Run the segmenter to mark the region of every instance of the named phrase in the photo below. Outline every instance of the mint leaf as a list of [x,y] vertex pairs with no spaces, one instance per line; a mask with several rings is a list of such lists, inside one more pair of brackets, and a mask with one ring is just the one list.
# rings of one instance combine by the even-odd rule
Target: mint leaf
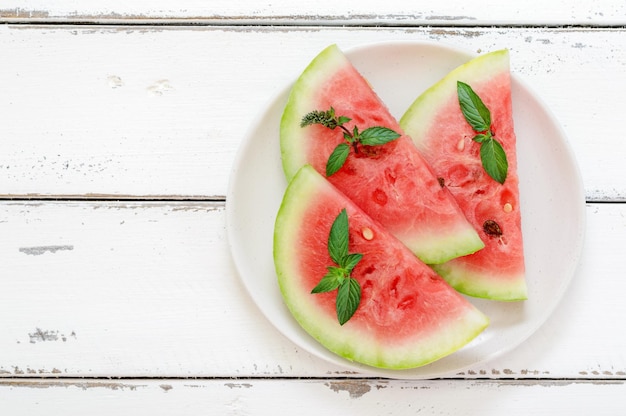
[[351,118],[343,116],[340,116],[337,122],[339,126],[340,126],[352,120]]
[[357,280],[353,279],[350,275],[355,266],[361,261],[363,255],[358,253],[348,253],[349,231],[348,217],[345,207],[338,215],[331,226],[328,241],[328,251],[334,263],[340,267],[332,266],[328,266],[326,274],[310,292],[314,294],[329,292],[338,289],[336,300],[336,311],[339,322],[343,326],[352,316],[358,307],[361,297],[361,287]]
[[328,242],[328,250],[331,258],[337,265],[341,265],[341,259],[348,255],[349,232],[348,217],[345,207],[336,218],[333,223],[330,230]]
[[334,290],[338,288],[340,283],[338,277],[344,273],[341,270],[333,267],[329,267],[328,272],[313,289],[311,293],[320,293],[329,292]]
[[349,154],[350,150],[350,146],[345,143],[340,143],[333,151],[329,157],[326,166],[326,176],[329,177],[338,171],[344,164]]
[[457,91],[459,103],[463,114],[466,120],[476,132],[484,132],[489,130],[491,126],[491,121],[490,112],[480,98],[469,85],[457,80]]
[[390,142],[400,137],[400,135],[394,131],[388,128],[384,127],[370,127],[361,132],[360,136],[360,140],[361,144],[371,146],[382,145]]
[[492,178],[501,184],[503,184],[506,178],[508,170],[508,164],[505,152],[500,143],[492,137],[481,144],[480,153],[482,163],[485,170]]
[[466,120],[478,135],[473,136],[473,140],[480,144],[480,155],[482,164],[484,169],[488,175],[501,184],[505,182],[508,171],[508,164],[506,154],[500,143],[494,138],[494,134],[491,130],[491,117],[489,109],[485,106],[483,102],[470,86],[460,81],[457,81],[457,94],[461,110]]
[[353,315],[356,311],[360,302],[361,294],[361,287],[357,280],[348,277],[339,287],[339,288],[336,300],[336,312],[340,325],[344,325]]
[[479,134],[475,136],[474,135],[473,140],[479,143],[482,143],[490,139],[491,139],[491,134]]
[[352,253],[354,254],[349,254],[343,257],[340,262],[339,265],[349,273],[350,273],[359,262],[362,259],[363,255],[359,253]]

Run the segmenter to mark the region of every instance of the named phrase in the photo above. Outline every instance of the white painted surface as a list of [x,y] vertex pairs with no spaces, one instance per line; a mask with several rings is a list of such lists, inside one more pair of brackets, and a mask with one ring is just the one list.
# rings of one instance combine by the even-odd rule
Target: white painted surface
[[[237,276],[227,248],[224,205],[209,203],[150,203],[102,202],[34,203],[3,202],[0,209],[0,257],[3,261],[1,316],[7,317],[0,334],[0,375],[12,376],[117,377],[358,377],[302,352],[281,335],[257,310]],[[626,227],[626,206],[622,204],[595,204],[587,207],[588,225],[586,247],[580,267],[564,299],[548,322],[523,345],[495,360],[451,376],[474,378],[626,379],[626,334],[614,319],[626,315],[626,306],[620,294],[626,290],[626,284],[618,270],[626,269],[626,259],[622,254],[623,231]]]
[[[562,0],[478,4],[463,2],[327,2],[137,1],[8,1],[0,5],[0,21],[19,23],[0,26],[0,155],[0,399],[3,414],[274,414],[278,408],[305,414],[504,414],[618,414],[626,404],[626,335],[622,329],[626,232],[626,182],[620,124],[626,109],[626,4],[620,1],[567,2]],[[296,348],[262,317],[239,282],[227,249],[224,201],[232,162],[245,131],[270,98],[294,78],[318,51],[332,42],[347,48],[365,43],[400,40],[430,40],[478,51],[510,47],[513,72],[539,94],[563,125],[580,164],[588,200],[588,211],[587,238],[581,264],[565,298],[547,323],[524,344],[494,360],[440,380],[420,381],[368,379],[328,364]]]
[[[558,29],[438,29],[252,28],[78,27],[0,26],[0,52],[11,57],[0,66],[0,102],[2,149],[0,153],[0,172],[4,172],[0,195],[99,195],[223,197],[226,193],[230,168],[243,135],[268,101],[291,82],[320,50],[334,42],[345,48],[372,42],[421,40],[441,42],[473,51],[487,51],[505,47],[511,48],[512,71],[538,93],[560,121],[579,160],[588,198],[604,200],[626,199],[626,177],[623,173],[622,152],[607,150],[614,148],[626,104],[626,38],[624,30]],[[405,110],[393,109],[399,117]]]
[[474,415],[499,416],[503,414],[524,416],[560,414],[578,416],[619,414],[626,404],[626,386],[621,382],[552,381],[471,381],[449,380],[424,381],[352,380],[339,379],[317,380],[163,380],[121,380],[91,381],[87,380],[12,382],[0,383],[0,400],[11,409],[11,416],[26,416],[50,414],[77,415],[182,415],[263,415],[292,414],[316,416],[320,414],[415,415]]

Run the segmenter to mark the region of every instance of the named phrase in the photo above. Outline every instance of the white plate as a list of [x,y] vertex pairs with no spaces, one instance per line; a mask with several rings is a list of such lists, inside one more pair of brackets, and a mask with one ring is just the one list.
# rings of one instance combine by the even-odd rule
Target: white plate
[[[524,341],[544,323],[559,302],[575,271],[581,252],[585,225],[584,192],[577,165],[561,129],[550,113],[531,91],[514,76],[512,88],[514,117],[518,142],[518,159],[521,203],[529,299],[523,302],[507,303],[469,299],[491,318],[491,324],[481,335],[457,352],[426,366],[409,370],[381,370],[348,361],[328,351],[302,330],[283,303],[277,283],[272,254],[274,221],[287,184],[281,166],[279,142],[279,124],[290,86],[286,87],[262,112],[244,140],[233,168],[226,204],[228,234],[232,255],[241,278],[250,295],[265,316],[288,338],[303,349],[334,364],[362,374],[396,378],[429,378],[455,374],[470,366],[480,364],[514,348]],[[418,95],[453,69],[471,59],[475,55],[449,47],[431,43],[400,42],[375,44],[349,50],[345,52],[356,67],[369,81],[394,115],[399,118]]]

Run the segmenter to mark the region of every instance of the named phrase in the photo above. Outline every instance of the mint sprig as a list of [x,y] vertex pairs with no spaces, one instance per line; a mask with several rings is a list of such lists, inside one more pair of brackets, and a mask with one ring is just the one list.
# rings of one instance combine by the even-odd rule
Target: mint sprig
[[343,116],[337,116],[334,109],[331,105],[330,109],[325,111],[315,110],[305,115],[301,121],[300,126],[304,127],[315,124],[320,124],[332,130],[338,127],[342,130],[343,134],[344,142],[335,147],[328,160],[326,166],[326,176],[329,177],[338,171],[344,164],[352,148],[356,154],[359,152],[359,144],[367,146],[377,146],[386,144],[400,137],[400,134],[388,128],[380,126],[376,126],[365,129],[361,132],[355,124],[351,132],[344,124],[350,122],[351,118]]
[[361,287],[357,280],[351,277],[351,273],[354,268],[362,258],[362,254],[348,252],[349,234],[349,228],[347,212],[344,208],[335,219],[331,227],[328,240],[328,251],[335,266],[327,266],[327,273],[313,289],[311,293],[315,294],[329,292],[338,289],[336,300],[336,313],[340,325],[344,325],[353,315],[356,311],[360,302],[361,296]]
[[472,139],[481,145],[480,151],[481,161],[484,169],[492,178],[502,185],[506,179],[508,171],[508,163],[505,151],[502,146],[494,137],[490,112],[481,99],[468,84],[457,80],[457,94],[461,110],[466,120],[477,134]]

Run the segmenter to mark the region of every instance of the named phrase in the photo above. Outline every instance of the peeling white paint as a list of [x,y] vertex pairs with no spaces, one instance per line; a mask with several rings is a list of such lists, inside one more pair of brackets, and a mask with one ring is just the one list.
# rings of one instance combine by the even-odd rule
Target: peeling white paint
[[19,248],[19,252],[23,253],[27,255],[31,255],[35,256],[42,255],[46,253],[55,253],[58,251],[70,251],[74,249],[74,245],[46,245],[48,246],[43,246],[23,247]]
[[155,82],[146,89],[152,94],[157,96],[161,96],[168,92],[168,91],[173,90],[173,87],[168,79],[162,79]]
[[325,384],[333,391],[338,393],[339,392],[345,391],[349,394],[350,398],[359,398],[371,391],[371,387],[370,382],[366,381],[358,380],[342,380],[340,381],[330,381]]
[[125,85],[121,77],[116,75],[109,75],[107,78],[108,84],[112,89],[119,88]]
[[31,345],[38,342],[53,341],[58,341],[67,342],[68,338],[72,338],[76,339],[76,333],[73,331],[68,335],[61,333],[57,330],[43,330],[38,328],[33,332],[28,334]]
[[281,0],[270,2],[260,2],[253,0],[244,0],[234,3],[229,0],[213,0],[209,5],[201,0],[180,0],[176,2],[157,0],[148,3],[117,0],[100,0],[89,2],[46,2],[42,0],[6,0],[0,15],[9,21],[26,22],[30,21],[101,22],[134,22],[138,23],[172,21],[183,23],[260,24],[271,22],[297,24],[313,24],[322,25],[330,22],[360,24],[384,23],[388,25],[400,23],[405,24],[479,24],[483,25],[528,23],[569,25],[583,23],[592,25],[609,24],[624,24],[625,7],[622,1],[600,0],[573,3],[565,0],[529,0],[525,2],[490,2],[484,5],[457,1],[418,3],[412,6],[401,0],[388,0],[384,2],[360,1],[358,7],[348,4],[322,0],[315,2],[295,2],[288,0]]
[[250,383],[225,383],[225,386],[231,389],[237,388],[235,389],[244,388],[250,388],[254,386]]

